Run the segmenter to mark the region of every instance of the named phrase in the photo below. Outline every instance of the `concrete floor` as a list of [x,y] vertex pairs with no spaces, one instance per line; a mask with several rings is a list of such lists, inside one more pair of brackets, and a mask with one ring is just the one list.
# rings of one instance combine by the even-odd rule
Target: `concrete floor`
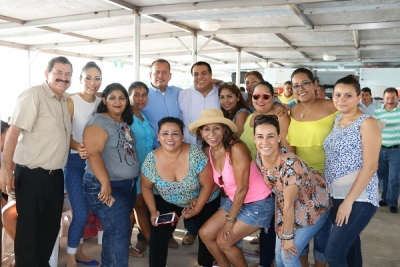
[[[400,214],[394,214],[390,213],[388,207],[380,207],[374,217],[361,236],[364,263],[364,267],[400,267],[400,255],[399,251],[400,245]],[[176,249],[169,249],[168,263],[168,267],[173,267],[177,266],[184,267],[198,266],[196,261],[197,255],[197,238],[193,246],[181,246]],[[101,247],[97,243],[97,237],[85,241],[84,246],[84,251],[90,257],[100,260]],[[257,245],[248,244],[252,237],[247,237],[243,247],[249,266],[257,261],[257,257],[253,255]],[[64,267],[66,262],[66,235],[68,227],[65,227],[64,235],[61,239],[60,244],[58,267]],[[9,238],[6,243],[5,258],[1,266],[7,266],[13,260],[13,243]],[[148,250],[143,258],[136,258],[130,257],[129,267],[148,267]],[[174,234],[179,243],[184,235],[182,222],[179,222],[177,231]],[[136,242],[136,231],[135,229],[132,239],[134,245]],[[69,221],[65,221],[66,226]],[[312,261],[310,256],[310,263]]]

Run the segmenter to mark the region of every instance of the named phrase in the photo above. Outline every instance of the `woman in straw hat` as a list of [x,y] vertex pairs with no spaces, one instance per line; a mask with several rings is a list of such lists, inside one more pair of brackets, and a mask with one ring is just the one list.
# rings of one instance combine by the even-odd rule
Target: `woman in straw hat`
[[253,161],[245,144],[236,137],[237,127],[232,121],[224,117],[222,111],[217,109],[203,110],[200,119],[189,125],[189,130],[203,140],[204,151],[209,157],[215,183],[221,188],[221,192],[227,195],[229,199],[220,208],[200,229],[199,235],[221,267],[228,267],[230,263],[235,267],[247,265],[241,249],[236,246],[236,242],[258,230],[261,226],[268,229],[274,209],[274,201],[271,195],[271,191],[266,185],[259,170]]

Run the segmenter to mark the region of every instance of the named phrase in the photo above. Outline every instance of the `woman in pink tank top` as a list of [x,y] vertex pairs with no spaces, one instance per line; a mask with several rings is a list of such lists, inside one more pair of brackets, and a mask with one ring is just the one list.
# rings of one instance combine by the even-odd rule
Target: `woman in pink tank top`
[[189,130],[199,138],[203,140],[203,146],[212,166],[215,185],[220,187],[222,193],[227,195],[229,199],[220,208],[199,230],[199,235],[218,263],[220,267],[239,266],[247,266],[241,249],[236,246],[236,242],[258,230],[262,227],[268,229],[274,209],[274,201],[271,195],[271,190],[267,187],[259,170],[251,158],[250,153],[245,144],[235,135],[238,129],[232,121],[224,117],[222,111],[218,109],[203,110],[200,119],[189,125]]

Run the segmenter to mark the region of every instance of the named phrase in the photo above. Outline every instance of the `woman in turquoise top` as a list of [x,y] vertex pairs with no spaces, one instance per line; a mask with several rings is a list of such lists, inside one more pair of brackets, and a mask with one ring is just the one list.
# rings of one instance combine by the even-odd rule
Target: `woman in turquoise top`
[[[149,267],[166,267],[169,240],[176,224],[156,224],[156,218],[161,214],[173,212],[180,216],[181,214],[186,218],[193,218],[199,228],[218,210],[220,202],[219,188],[214,182],[212,176],[212,170],[207,157],[200,148],[183,142],[183,123],[180,119],[172,117],[165,117],[159,121],[158,139],[161,146],[148,154],[142,166],[141,181],[142,194],[150,213],[150,222]],[[199,266],[212,266],[213,258],[199,236],[198,262]]]
[[[141,165],[143,163],[148,153],[153,150],[153,141],[155,137],[155,130],[150,126],[149,122],[142,112],[143,108],[145,108],[147,104],[149,90],[146,84],[137,80],[129,86],[128,93],[132,104],[133,120],[133,124],[130,126],[135,135],[136,139],[141,141],[136,142],[136,147]],[[132,228],[136,220],[139,230],[138,239],[138,243],[143,242],[148,243],[150,236],[150,227],[148,222],[145,203],[141,194],[140,179],[137,180],[137,191],[135,207],[134,208],[135,214],[132,213],[131,218]],[[130,250],[130,255],[136,257],[143,257],[142,252],[145,250],[141,250],[136,247],[131,245]]]

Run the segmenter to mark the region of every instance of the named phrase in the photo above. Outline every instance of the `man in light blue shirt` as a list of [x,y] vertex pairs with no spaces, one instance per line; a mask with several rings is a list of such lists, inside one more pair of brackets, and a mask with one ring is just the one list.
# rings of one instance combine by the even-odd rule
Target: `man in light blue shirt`
[[191,73],[193,77],[193,84],[190,88],[183,90],[179,93],[178,101],[180,110],[180,116],[183,121],[185,126],[184,131],[184,141],[191,144],[196,144],[201,147],[201,140],[197,140],[196,136],[191,133],[188,128],[189,124],[199,119],[201,111],[208,109],[220,109],[220,104],[218,94],[218,86],[213,84],[211,67],[207,62],[199,61],[194,64],[191,69]]
[[[151,78],[151,86],[149,86],[148,100],[147,105],[142,111],[145,116],[156,133],[158,132],[158,121],[165,117],[170,116],[180,118],[180,110],[178,104],[178,95],[182,88],[167,85],[171,79],[170,65],[168,61],[164,59],[156,59],[151,65],[150,80]],[[160,146],[156,136],[153,144],[153,148],[156,148]]]
[[365,88],[361,89],[361,99],[359,103],[359,109],[365,113],[371,116],[373,116],[375,108],[376,108],[378,104],[372,97],[371,89],[367,87],[363,87]]
[[[178,95],[181,88],[167,85],[171,79],[170,65],[168,61],[164,59],[157,59],[150,65],[151,72],[149,73],[151,82],[149,88],[147,105],[142,111],[145,116],[156,133],[153,144],[153,149],[154,149],[160,146],[157,138],[158,128],[158,121],[165,117],[170,116],[179,118],[180,114],[178,103]],[[147,242],[140,230],[137,237],[138,241],[136,247],[142,252],[146,250]],[[167,246],[170,248],[177,248],[179,245],[172,235]]]

